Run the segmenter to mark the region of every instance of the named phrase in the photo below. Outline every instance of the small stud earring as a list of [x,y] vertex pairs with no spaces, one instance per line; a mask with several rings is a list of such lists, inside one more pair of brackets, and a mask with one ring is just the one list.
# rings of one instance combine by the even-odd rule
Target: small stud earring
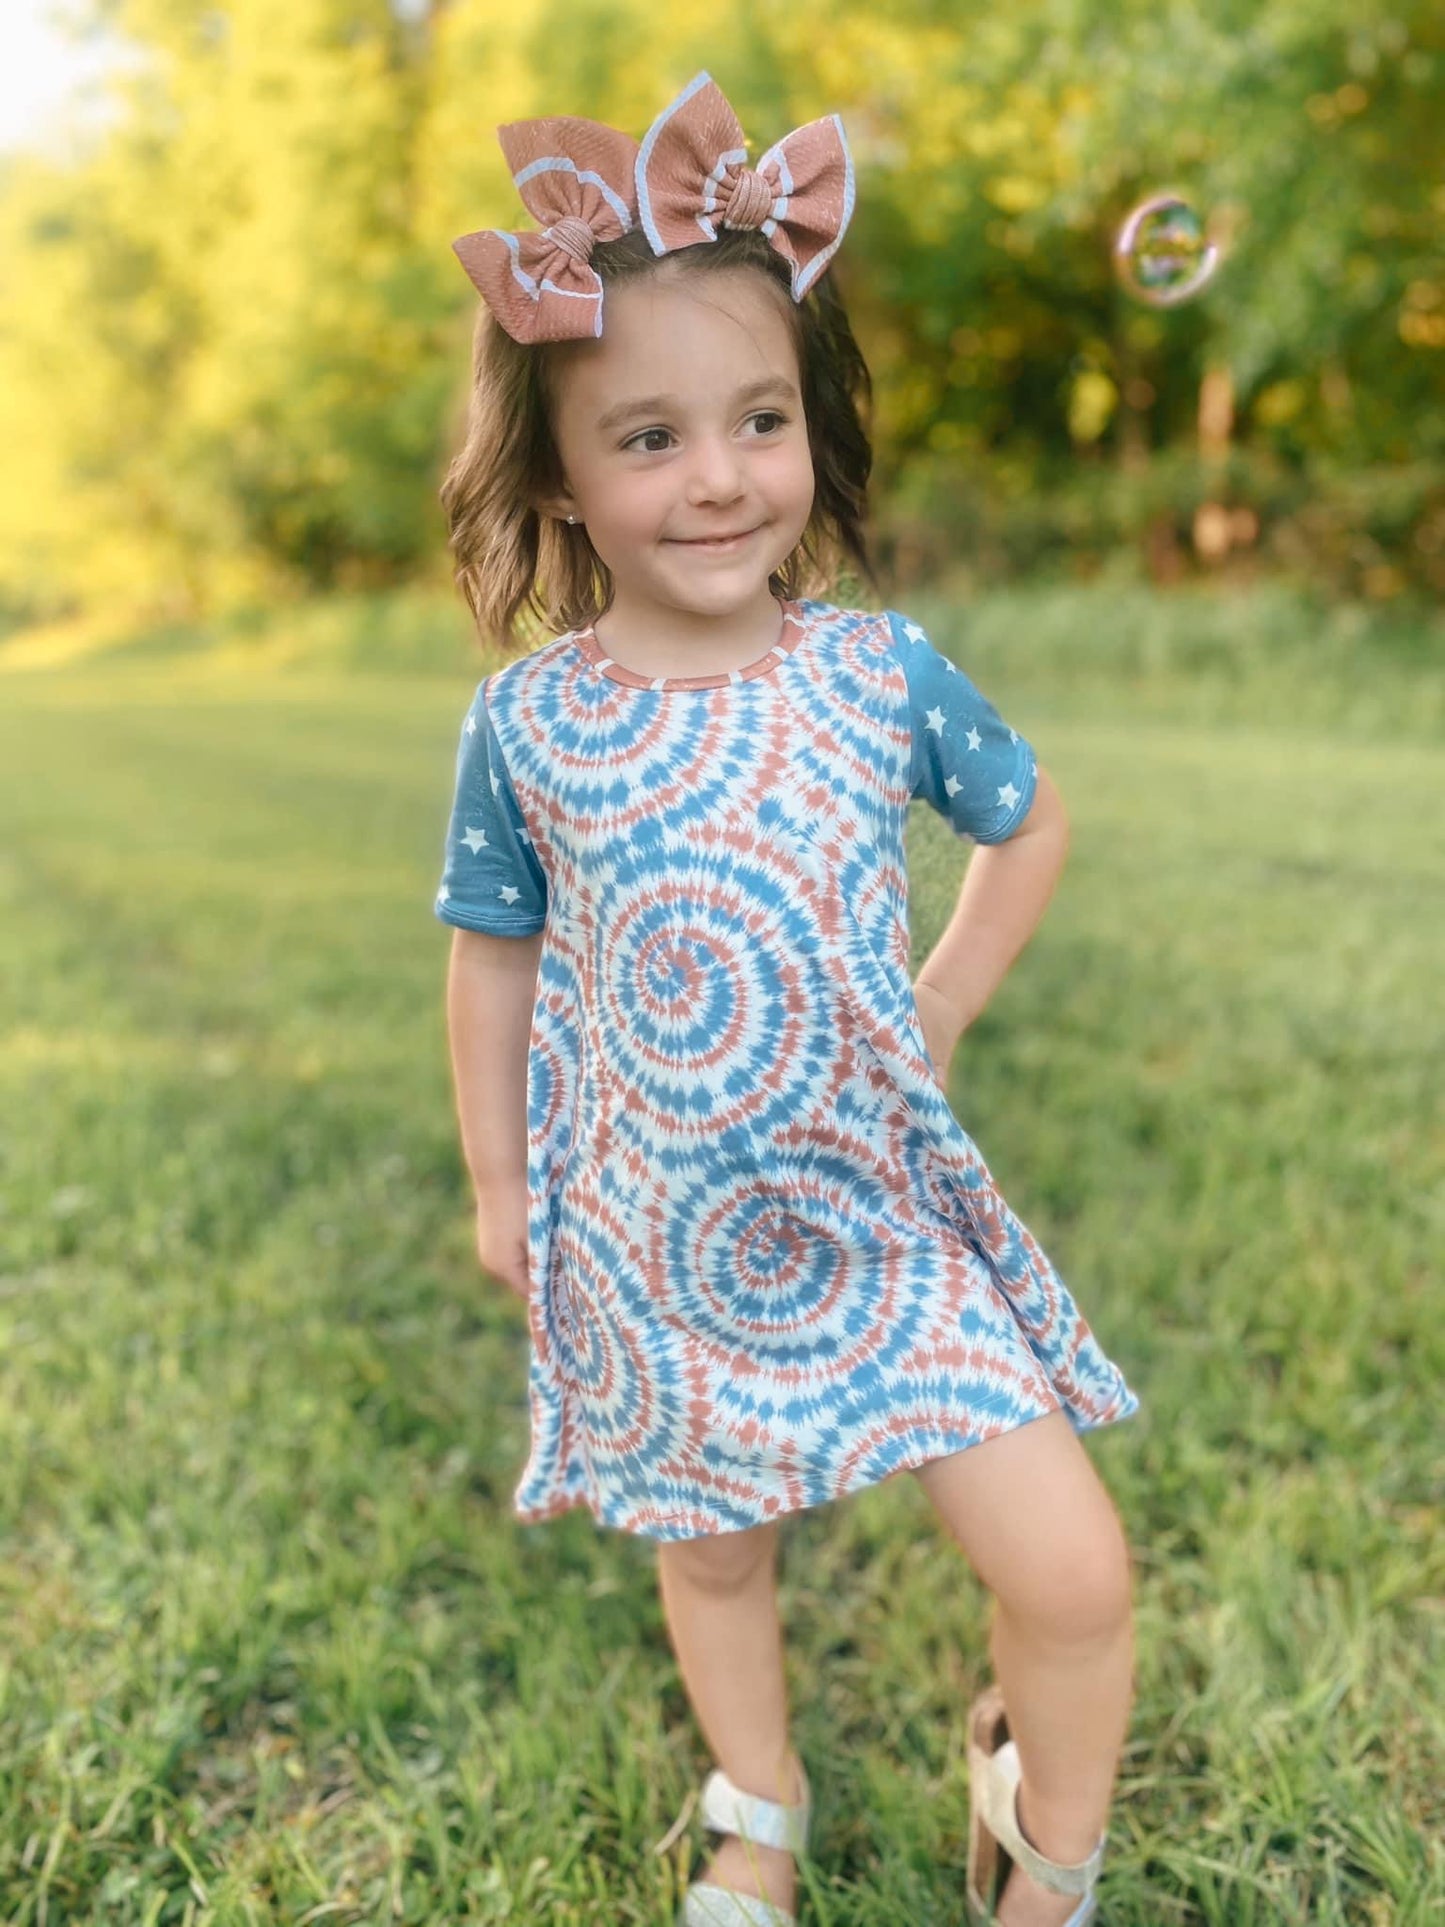
[[566,518],[567,523],[570,525],[574,524],[576,519],[574,514],[568,514]]

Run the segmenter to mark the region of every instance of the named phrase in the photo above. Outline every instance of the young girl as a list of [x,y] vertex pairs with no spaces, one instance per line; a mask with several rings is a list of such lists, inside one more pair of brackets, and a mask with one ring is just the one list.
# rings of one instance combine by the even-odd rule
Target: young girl
[[[686,1895],[683,1923],[791,1921],[810,1811],[809,1780],[790,1743],[774,1573],[778,1520],[909,1469],[996,1600],[992,1652],[999,1683],[971,1711],[968,1899],[976,1916],[1032,1927],[1087,1920],[1132,1689],[1131,1567],[1119,1520],[1076,1434],[1129,1416],[1139,1403],[950,1109],[943,1086],[950,1055],[1041,917],[1065,856],[1065,812],[1030,746],[911,620],[814,598],[840,559],[865,573],[866,371],[827,271],[853,210],[853,168],[837,117],[799,128],[749,167],[741,127],[717,87],[701,73],[642,139],[571,117],[505,126],[501,144],[537,230],[469,234],[453,245],[482,296],[468,437],[442,488],[462,587],[483,633],[510,640],[529,611],[552,637],[481,682],[463,723],[436,916],[455,927],[447,994],[460,1131],[476,1193],[479,1258],[529,1305],[531,1449],[513,1507],[528,1522],[584,1504],[600,1522],[656,1542],[663,1607],[691,1702],[717,1762],[703,1792],[703,1821],[728,1837]],[[903,826],[918,796],[979,849],[943,939],[911,983]]]

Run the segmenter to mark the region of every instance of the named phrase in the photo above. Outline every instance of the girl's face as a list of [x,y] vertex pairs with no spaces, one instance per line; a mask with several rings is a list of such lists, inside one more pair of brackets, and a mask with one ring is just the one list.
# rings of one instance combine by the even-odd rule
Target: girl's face
[[673,633],[753,626],[772,615],[768,577],[795,548],[810,518],[815,486],[792,334],[779,296],[759,273],[745,269],[693,275],[652,274],[607,288],[603,335],[559,358],[552,422],[565,482],[562,493],[541,505],[546,513],[577,516],[614,579],[613,626],[659,641]]

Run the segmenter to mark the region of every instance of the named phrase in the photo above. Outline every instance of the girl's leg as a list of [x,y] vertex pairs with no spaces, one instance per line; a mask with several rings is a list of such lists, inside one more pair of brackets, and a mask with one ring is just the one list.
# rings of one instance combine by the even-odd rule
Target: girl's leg
[[[1024,1834],[1047,1858],[1079,1862],[1092,1851],[1105,1827],[1114,1779],[1127,1728],[1133,1687],[1132,1571],[1129,1551],[1117,1513],[1066,1414],[1059,1411],[914,1470],[926,1494],[996,1602],[990,1650],[1023,1770],[1017,1811]],[[1014,1866],[997,1909],[1002,1927],[1058,1927],[1080,1903],[1042,1888]]]
[[[717,1763],[744,1792],[793,1805],[801,1796],[800,1764],[789,1746],[787,1701],[775,1578],[777,1525],[770,1522],[745,1530],[658,1545],[659,1587],[670,1637],[694,1713]],[[777,1906],[793,1909],[797,1868],[789,1851],[744,1842],[736,1835],[724,1835],[701,1879],[748,1894],[765,1896]]]

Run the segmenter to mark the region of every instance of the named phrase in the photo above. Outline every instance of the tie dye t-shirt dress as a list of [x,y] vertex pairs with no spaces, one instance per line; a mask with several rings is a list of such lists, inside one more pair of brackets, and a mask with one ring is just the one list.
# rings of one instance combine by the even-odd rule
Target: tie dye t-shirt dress
[[971,842],[999,843],[1020,828],[1035,795],[1035,755],[969,679],[903,616],[785,601],[780,642],[760,660],[724,675],[648,678],[609,659],[591,627],[560,636],[484,679],[463,721],[435,916],[462,929],[543,937],[527,1073],[530,1452],[513,1500],[516,1516],[530,1523],[583,1504],[602,1523],[658,1541],[730,1531],[821,1503],[1062,1408],[1080,1433],[1129,1416],[1139,1405],[1039,1244],[1005,1201],[934,1075],[912,990],[904,834],[909,802],[920,797]]

